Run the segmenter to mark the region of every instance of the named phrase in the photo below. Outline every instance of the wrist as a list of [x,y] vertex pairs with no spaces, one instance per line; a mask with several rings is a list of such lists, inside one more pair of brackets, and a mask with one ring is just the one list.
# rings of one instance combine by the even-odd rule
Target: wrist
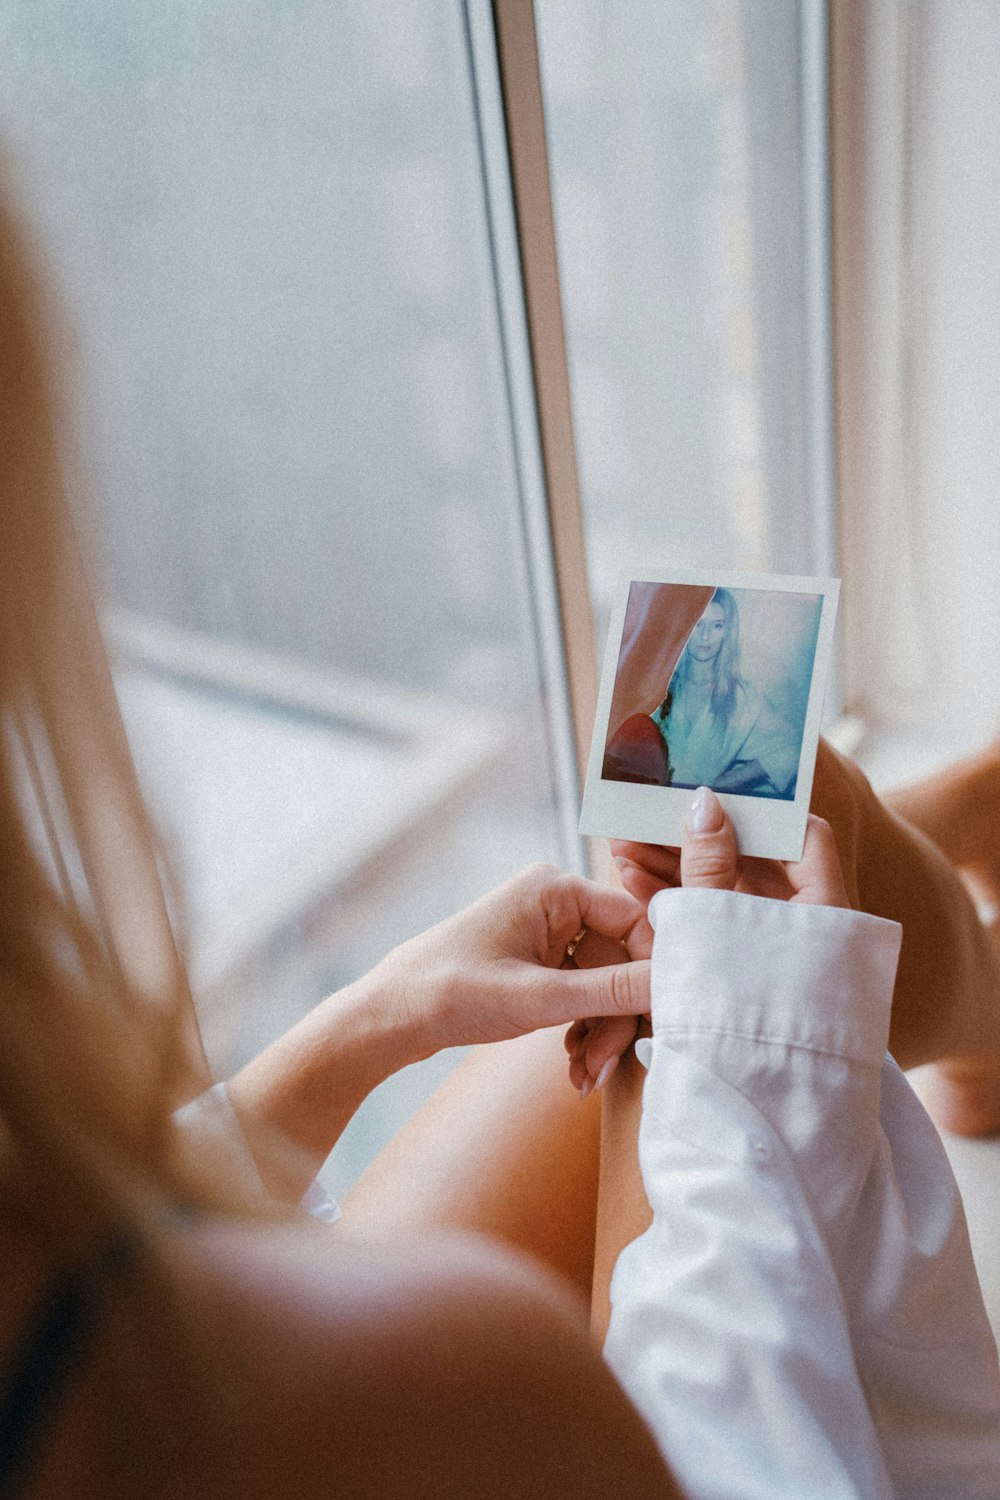
[[301,1153],[309,1176],[315,1173],[364,1099],[391,1074],[428,1053],[420,1026],[410,1019],[381,967],[326,998],[285,1034],[233,1077],[226,1088],[234,1107],[250,1132],[256,1128],[289,1142]]
[[438,1047],[431,1038],[426,1004],[422,1006],[409,994],[405,966],[395,964],[395,950],[367,973],[321,1002],[315,1014],[324,1034],[352,1059],[356,1076],[365,1082],[369,1091],[403,1068],[432,1054]]

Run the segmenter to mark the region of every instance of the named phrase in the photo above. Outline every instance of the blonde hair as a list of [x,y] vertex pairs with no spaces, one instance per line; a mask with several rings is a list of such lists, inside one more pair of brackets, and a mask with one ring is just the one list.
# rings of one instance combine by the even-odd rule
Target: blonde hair
[[[720,587],[714,590],[706,608],[716,604],[722,609],[724,625],[722,646],[712,663],[711,711],[716,724],[725,726],[735,709],[740,691],[746,686],[741,673],[739,607],[735,596],[730,590]],[[692,636],[685,647],[670,680],[667,697],[682,693],[690,678],[691,670],[690,647]]]
[[228,1185],[208,1180],[178,1148],[170,1112],[209,1082],[187,981],[171,930],[157,841],[137,784],[68,502],[77,485],[58,381],[67,382],[66,336],[41,288],[37,254],[5,191],[0,190],[0,849],[0,1146],[17,1175],[33,1183],[38,1230],[63,1246],[88,1238],[96,1225],[124,1216],[143,1217],[164,1195],[207,1203],[233,1199]]

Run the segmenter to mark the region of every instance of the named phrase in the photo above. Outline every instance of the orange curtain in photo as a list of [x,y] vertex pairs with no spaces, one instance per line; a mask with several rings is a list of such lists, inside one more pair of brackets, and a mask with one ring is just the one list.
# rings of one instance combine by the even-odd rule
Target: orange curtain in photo
[[635,582],[631,585],[624,623],[620,654],[608,724],[608,743],[627,718],[634,714],[651,714],[661,702],[683,647],[714,592],[711,586]]

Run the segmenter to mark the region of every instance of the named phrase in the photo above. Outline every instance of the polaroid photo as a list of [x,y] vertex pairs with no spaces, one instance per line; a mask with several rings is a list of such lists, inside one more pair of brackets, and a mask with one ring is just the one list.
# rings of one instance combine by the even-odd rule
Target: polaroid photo
[[580,822],[581,833],[678,846],[695,788],[705,785],[716,791],[732,820],[743,854],[793,860],[801,858],[834,632],[840,580],[741,573],[690,572],[656,567],[620,580],[614,601]]

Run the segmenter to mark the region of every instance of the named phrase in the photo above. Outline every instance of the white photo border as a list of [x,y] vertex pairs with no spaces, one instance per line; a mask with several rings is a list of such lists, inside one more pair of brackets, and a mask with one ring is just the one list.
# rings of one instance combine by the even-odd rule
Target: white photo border
[[579,825],[581,834],[679,847],[686,817],[694,794],[691,789],[602,779],[602,770],[629,595],[633,583],[671,584],[822,596],[822,605],[800,752],[794,801],[729,793],[717,793],[733,823],[742,854],[797,861],[802,855],[826,690],[833,653],[835,622],[840,589],[840,579],[727,571],[689,570],[663,566],[645,566],[620,575],[614,596]]

